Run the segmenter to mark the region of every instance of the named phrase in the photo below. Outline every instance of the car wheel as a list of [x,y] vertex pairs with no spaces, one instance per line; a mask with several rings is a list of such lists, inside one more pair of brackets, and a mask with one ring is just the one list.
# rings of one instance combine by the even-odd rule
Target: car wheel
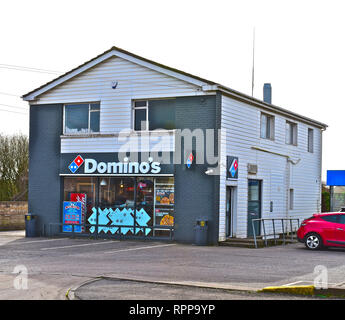
[[322,248],[322,241],[321,237],[317,234],[315,233],[311,233],[313,234],[308,234],[305,238],[305,245],[308,249],[313,250],[317,250]]

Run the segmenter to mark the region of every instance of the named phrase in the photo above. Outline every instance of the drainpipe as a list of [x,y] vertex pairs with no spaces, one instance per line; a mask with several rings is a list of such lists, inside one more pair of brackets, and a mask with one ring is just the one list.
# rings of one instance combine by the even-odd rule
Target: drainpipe
[[286,218],[289,218],[289,199],[290,181],[290,164],[288,159],[287,158],[286,167],[286,200]]

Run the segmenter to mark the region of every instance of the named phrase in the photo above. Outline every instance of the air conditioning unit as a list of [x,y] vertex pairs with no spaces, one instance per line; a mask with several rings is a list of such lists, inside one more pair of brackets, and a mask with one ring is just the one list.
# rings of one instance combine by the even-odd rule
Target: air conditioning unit
[[258,169],[257,165],[256,164],[252,164],[248,163],[247,169],[248,167],[248,174],[256,174]]

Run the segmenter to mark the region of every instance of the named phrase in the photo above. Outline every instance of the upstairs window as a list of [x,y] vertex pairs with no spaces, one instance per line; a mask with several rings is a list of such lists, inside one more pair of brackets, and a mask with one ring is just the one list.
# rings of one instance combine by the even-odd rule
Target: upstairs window
[[308,128],[308,152],[313,153],[314,145],[314,130],[310,128]]
[[94,133],[100,131],[100,103],[90,103],[84,104],[66,104],[64,107],[64,134],[73,134]]
[[260,123],[261,121],[260,137],[266,139],[274,139],[274,116],[262,113],[261,114],[261,118]]
[[297,145],[297,124],[289,121],[286,121],[286,144],[295,145]]
[[142,100],[134,102],[133,111],[133,126],[135,131],[143,131],[159,129],[164,129],[168,130],[175,129],[175,99],[165,99],[163,100]]
[[148,101],[135,101],[134,104],[134,130],[137,131],[144,131],[148,130]]

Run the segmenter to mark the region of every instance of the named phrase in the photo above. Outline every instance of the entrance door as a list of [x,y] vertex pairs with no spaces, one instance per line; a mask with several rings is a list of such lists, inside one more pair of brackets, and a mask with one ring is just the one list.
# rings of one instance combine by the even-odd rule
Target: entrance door
[[226,237],[233,237],[234,235],[235,227],[234,223],[235,219],[236,201],[236,187],[228,186],[226,189]]
[[[253,227],[252,220],[255,219],[260,219],[261,217],[261,181],[259,180],[249,179],[248,182],[248,213],[247,236],[249,237],[253,237]],[[260,222],[254,222],[254,226],[255,234],[258,235],[260,234]]]

